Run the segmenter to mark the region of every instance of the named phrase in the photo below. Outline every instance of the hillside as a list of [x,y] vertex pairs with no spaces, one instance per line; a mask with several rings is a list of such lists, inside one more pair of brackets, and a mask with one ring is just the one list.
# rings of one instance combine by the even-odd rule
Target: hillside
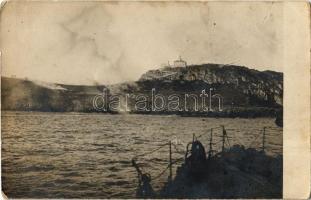
[[[186,81],[191,83],[195,82],[203,84],[205,88],[208,86],[215,86],[222,90],[219,91],[222,95],[229,96],[225,99],[229,100],[232,95],[237,92],[243,96],[257,99],[258,102],[252,102],[256,105],[268,104],[270,106],[275,104],[282,105],[283,93],[283,74],[281,73],[270,71],[263,71],[263,72],[239,66],[214,64],[205,64],[201,65],[193,65],[183,68],[179,67],[175,68],[168,67],[155,70],[150,70],[141,76],[140,81],[160,81],[164,82],[171,81]],[[223,91],[222,87],[230,90]]]
[[26,80],[17,79],[13,78],[1,77],[1,109],[4,110],[31,111],[50,111],[61,112],[84,111],[92,111],[92,100],[93,96],[97,94],[103,90],[104,86],[78,86],[74,85],[52,84]]
[[[213,97],[210,100],[210,104],[215,111],[219,108],[221,103],[221,110],[228,112],[240,112],[245,109],[247,113],[252,112],[271,112],[282,107],[283,83],[283,74],[271,71],[259,71],[240,66],[209,64],[172,68],[168,67],[156,70],[151,70],[142,75],[140,79],[135,82],[123,83],[112,85],[84,86],[56,84],[2,77],[1,80],[1,90],[2,110],[52,111],[71,112],[75,111],[82,112],[90,112],[99,111],[94,109],[93,102],[95,96],[102,93],[105,88],[109,91],[108,96],[118,95],[119,100],[116,112],[121,111],[126,111],[134,113],[150,113],[150,109],[143,110],[137,108],[136,104],[140,94],[146,97],[144,104],[148,106],[152,105],[152,89],[155,95],[163,95],[168,100],[169,96],[173,94],[180,97],[181,106],[187,107],[186,111],[190,113],[195,111],[195,105],[201,100],[200,95],[204,89],[208,94],[211,88]],[[161,114],[170,113],[181,114],[185,112],[171,111],[168,107],[154,113]],[[185,94],[198,96],[197,102],[192,98],[186,99]],[[203,107],[199,105],[198,112],[203,112]],[[221,102],[218,98],[214,98],[215,95],[221,96]],[[129,99],[124,98],[128,93]]]

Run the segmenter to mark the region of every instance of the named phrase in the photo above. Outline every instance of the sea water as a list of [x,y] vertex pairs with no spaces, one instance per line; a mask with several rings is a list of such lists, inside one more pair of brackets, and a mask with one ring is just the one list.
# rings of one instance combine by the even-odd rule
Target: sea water
[[[4,193],[9,197],[38,198],[131,198],[135,197],[135,192],[138,183],[136,170],[132,167],[131,160],[134,156],[144,173],[148,173],[154,178],[167,167],[169,156],[169,146],[164,144],[172,140],[172,160],[182,160],[187,144],[197,136],[207,150],[211,132],[213,132],[213,149],[220,151],[222,143],[221,136],[223,130],[221,126],[223,125],[230,140],[225,142],[226,148],[236,144],[262,149],[262,139],[263,127],[270,127],[265,129],[265,151],[273,156],[282,154],[282,129],[275,126],[273,118],[257,118],[253,119],[231,118],[207,118],[154,115],[124,115],[68,113],[16,112],[2,112],[2,184]],[[168,171],[165,171],[162,176],[150,182],[156,190],[162,187],[168,176]],[[173,176],[177,166],[181,163],[175,163],[173,167]],[[160,147],[159,151],[147,154]]]

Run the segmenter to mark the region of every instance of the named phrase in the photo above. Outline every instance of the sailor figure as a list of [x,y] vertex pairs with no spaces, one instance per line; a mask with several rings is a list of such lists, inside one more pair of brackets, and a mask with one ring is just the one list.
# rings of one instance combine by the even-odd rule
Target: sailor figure
[[151,182],[151,178],[150,174],[144,173],[142,173],[134,159],[132,159],[132,164],[135,168],[138,174],[138,177],[139,183],[137,191],[137,197],[147,198],[154,197],[155,195],[155,193],[150,183]]

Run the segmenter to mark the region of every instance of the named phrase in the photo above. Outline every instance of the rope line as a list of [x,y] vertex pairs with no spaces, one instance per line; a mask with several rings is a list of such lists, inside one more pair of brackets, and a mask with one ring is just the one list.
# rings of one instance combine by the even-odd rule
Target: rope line
[[136,158],[148,155],[153,153],[161,149],[170,143],[166,143],[157,148],[148,152],[135,156],[134,158]]
[[[239,138],[236,134],[241,133],[245,135],[250,135],[252,134],[251,130],[255,132],[259,131],[259,134],[253,139],[251,143],[247,145],[249,149],[251,147],[258,142],[260,142],[258,139],[263,136],[263,131],[265,130],[265,136],[274,136],[266,133],[268,132],[273,134],[278,133],[283,130],[281,129],[283,128],[273,127],[265,127],[265,129],[252,129],[247,130],[242,132],[241,130],[232,128],[231,129],[222,129],[225,128],[222,126],[218,126],[220,127],[215,127],[208,129],[208,131],[198,136],[195,136],[196,139],[200,138],[205,135],[209,136],[210,138],[210,131],[213,131],[213,137],[225,137],[224,140],[217,140],[212,143],[212,145],[217,145],[222,142],[224,142],[225,146],[228,145],[230,149],[231,147],[229,140],[233,137],[228,136],[228,130],[234,137]],[[168,142],[162,141],[164,142],[166,142],[165,143],[158,147],[148,152],[135,156],[134,159],[148,155],[160,150],[161,149],[170,144],[174,147],[174,151],[170,152],[173,154],[176,153],[180,154],[184,154],[187,152],[183,149],[179,149],[181,144],[176,144],[171,141]],[[153,178],[152,177],[152,181],[156,180],[165,174],[165,172],[169,169],[171,165],[175,164],[184,160],[184,157],[180,158],[178,158],[173,160],[159,173]],[[234,142],[241,145],[245,146],[247,146],[240,143],[238,138],[238,140],[234,140]],[[227,132],[221,132],[217,130],[221,129]],[[216,154],[221,152],[214,150],[212,151],[217,153]],[[266,149],[268,144],[268,142],[267,142],[265,146]],[[218,135],[221,134],[225,134],[221,136]],[[157,142],[162,142],[161,140]],[[255,147],[256,149],[259,147]]]
[[262,129],[260,132],[253,141],[254,142],[250,143],[249,147],[251,147],[261,135],[262,133]]
[[[215,130],[223,128],[220,126],[219,127],[215,127],[208,129],[209,131],[212,130],[214,131]],[[210,132],[206,132],[198,136],[195,137],[198,138],[199,138],[206,134],[210,134]]]
[[[159,178],[169,169],[169,165],[157,175],[151,180],[153,181]],[[172,165],[182,161],[185,159],[182,158],[178,158],[180,159],[176,159],[173,163],[172,161]]]
[[156,180],[162,176],[169,168],[169,164],[165,169],[161,171],[158,175],[153,178],[152,177],[152,181]]
[[177,148],[177,145],[173,143],[171,143],[174,147],[177,153],[183,153],[184,155],[185,151],[183,150],[179,151]]

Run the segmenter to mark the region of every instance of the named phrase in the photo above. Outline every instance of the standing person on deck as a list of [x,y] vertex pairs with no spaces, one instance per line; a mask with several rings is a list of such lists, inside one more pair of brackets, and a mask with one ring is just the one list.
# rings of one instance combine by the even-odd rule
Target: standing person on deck
[[137,197],[148,198],[155,197],[155,193],[150,183],[151,182],[151,178],[149,174],[143,174],[139,167],[138,166],[134,159],[132,159],[132,164],[135,168],[138,174],[139,185],[137,189],[137,194],[136,192]]

